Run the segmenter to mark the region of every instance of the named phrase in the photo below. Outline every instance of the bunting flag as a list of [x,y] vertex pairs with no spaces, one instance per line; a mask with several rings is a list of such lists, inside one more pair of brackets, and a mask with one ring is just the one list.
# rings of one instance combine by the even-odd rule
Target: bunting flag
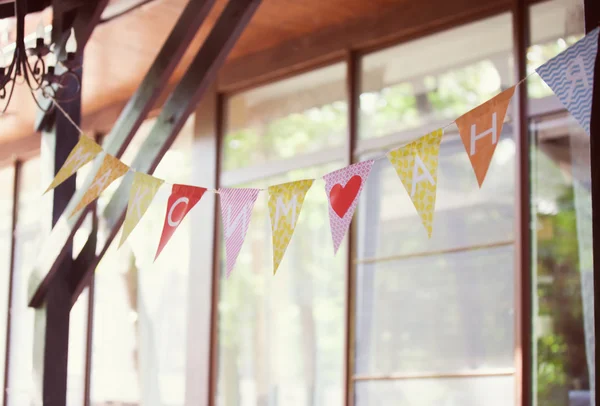
[[159,189],[164,182],[163,180],[154,177],[143,173],[135,172],[129,198],[128,205],[119,247],[123,244],[147,210]]
[[339,170],[330,173],[324,176],[326,193],[329,200],[329,214],[331,231],[334,245],[334,253],[337,253],[340,245],[351,223],[354,212],[358,203],[358,199],[365,183],[367,180],[374,162],[372,159],[364,162],[357,163]]
[[472,110],[460,117],[456,121],[460,135],[475,173],[480,188],[481,187],[487,173],[501,133],[508,106],[515,90],[515,85],[499,94],[490,100]]
[[303,204],[305,196],[315,180],[312,179],[308,180],[302,180],[268,187],[269,196],[269,200],[268,204],[269,208],[272,230],[273,260],[274,269],[272,273],[276,273],[289,243],[291,239]]
[[69,154],[66,160],[45,192],[46,193],[62,183],[76,172],[83,166],[94,159],[99,154],[103,151],[99,145],[85,135],[81,135],[78,142]]
[[155,260],[156,260],[168,242],[179,225],[188,213],[200,200],[206,191],[206,188],[175,184],[172,189],[172,192],[168,200],[164,224],[158,248],[156,253]]
[[395,169],[421,218],[423,224],[427,231],[429,237],[431,238],[436,198],[438,159],[443,130],[439,129],[413,142],[395,150],[388,152],[387,157]]
[[226,275],[229,277],[233,269],[242,246],[249,226],[253,207],[260,191],[259,189],[219,189],[224,234],[225,240],[226,262]]
[[97,172],[91,185],[87,190],[79,203],[72,213],[71,216],[78,212],[94,200],[113,182],[128,172],[129,167],[121,162],[120,160],[108,154],[106,154],[100,168]]
[[598,49],[599,27],[589,33],[582,39],[535,70],[557,96],[564,106],[573,116],[589,135],[593,89],[595,63]]

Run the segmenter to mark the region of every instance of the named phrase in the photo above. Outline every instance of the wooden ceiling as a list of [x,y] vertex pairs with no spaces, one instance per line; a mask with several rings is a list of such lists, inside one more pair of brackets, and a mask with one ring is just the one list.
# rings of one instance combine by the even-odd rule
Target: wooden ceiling
[[[419,2],[408,0],[263,0],[262,4],[230,55],[224,71],[231,67],[244,68],[245,61],[256,60],[255,65],[261,65],[261,60],[254,57],[264,55],[274,48],[275,52],[267,63],[277,63],[283,53],[292,54],[303,47],[315,48],[308,38],[326,43],[339,27],[344,38],[362,39],[364,32],[379,30],[379,20],[387,18],[387,26],[394,28],[395,24],[402,24],[401,20],[390,19],[390,16],[407,16],[437,14],[441,17],[454,7],[458,10],[475,8],[474,13],[491,13],[510,4],[508,0],[423,0]],[[97,27],[85,49],[82,92],[83,104],[84,128],[107,132],[124,104],[137,87],[154,59],[163,42],[174,25],[187,0],[154,0]],[[33,132],[36,108],[27,89],[22,86],[16,90],[7,115],[0,117],[0,148],[19,154],[16,141],[29,139],[26,149],[40,142]],[[176,82],[185,70],[224,7],[226,0],[218,0],[203,27],[199,31],[171,79],[171,83]],[[28,32],[33,30],[42,16],[31,15],[27,18]],[[268,66],[258,66],[265,71]],[[421,24],[418,18],[413,24]],[[361,24],[366,27],[360,32]]]

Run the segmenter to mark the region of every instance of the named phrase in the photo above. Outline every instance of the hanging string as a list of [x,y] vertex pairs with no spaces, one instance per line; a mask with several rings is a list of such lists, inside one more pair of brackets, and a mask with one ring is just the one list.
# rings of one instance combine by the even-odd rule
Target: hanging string
[[67,112],[60,105],[52,96],[48,95],[46,95],[52,102],[57,109],[61,111],[61,112],[65,117],[75,128],[79,133],[80,136],[84,134],[81,128],[75,123]]
[[[81,128],[74,122],[70,116],[51,95],[44,95],[51,100],[54,105],[65,117],[74,127],[78,131],[80,136],[84,134]],[[537,72],[533,71],[514,85],[515,89],[516,88],[524,83],[531,76]],[[383,159],[387,159],[387,153],[377,156],[371,159],[374,161],[378,161]],[[455,120],[446,125],[438,128],[439,129],[444,130],[457,123]],[[211,192],[216,194],[220,194],[218,189],[208,189],[207,187],[206,192]],[[258,188],[259,191],[265,191],[268,189],[262,188]],[[409,144],[410,142],[402,144],[399,148]],[[173,186],[173,185],[165,181],[165,184]],[[128,171],[135,172],[131,167]],[[314,180],[322,179],[324,177],[319,177]]]

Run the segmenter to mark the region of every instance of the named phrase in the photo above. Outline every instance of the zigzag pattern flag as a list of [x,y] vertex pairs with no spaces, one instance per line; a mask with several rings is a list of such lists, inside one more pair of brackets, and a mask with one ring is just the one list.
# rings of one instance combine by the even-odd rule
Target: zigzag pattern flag
[[253,208],[260,191],[260,189],[219,189],[224,235],[225,239],[226,261],[226,275],[229,277],[233,269],[242,246],[248,229]]
[[594,70],[598,47],[599,28],[596,28],[583,38],[565,51],[553,58],[535,70],[557,96],[562,103],[589,135],[594,77]]

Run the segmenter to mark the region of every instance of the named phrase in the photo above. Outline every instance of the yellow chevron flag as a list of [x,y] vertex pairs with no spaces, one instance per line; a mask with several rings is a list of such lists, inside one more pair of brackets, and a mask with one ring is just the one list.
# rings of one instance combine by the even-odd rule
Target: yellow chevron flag
[[146,174],[135,172],[129,198],[128,205],[119,247],[123,244],[147,210],[160,187],[165,181]]
[[272,235],[274,274],[275,274],[279,266],[293,234],[304,200],[306,194],[312,185],[314,180],[302,180],[268,187],[269,197],[268,203],[272,228]]
[[443,133],[442,129],[439,129],[413,142],[402,147],[389,152],[387,156],[389,160],[395,169],[421,218],[422,222],[426,229],[429,237],[431,237],[436,198],[437,178],[438,158],[441,141]]
[[118,159],[108,154],[106,154],[101,166],[97,172],[91,185],[86,192],[77,206],[71,214],[71,216],[78,212],[98,197],[113,181],[122,176],[129,170],[128,166],[124,164]]
[[104,150],[99,145],[89,138],[84,135],[81,135],[78,142],[74,148],[72,149],[65,162],[58,172],[50,185],[44,193],[46,193],[61,184],[83,166],[95,158],[100,153]]

